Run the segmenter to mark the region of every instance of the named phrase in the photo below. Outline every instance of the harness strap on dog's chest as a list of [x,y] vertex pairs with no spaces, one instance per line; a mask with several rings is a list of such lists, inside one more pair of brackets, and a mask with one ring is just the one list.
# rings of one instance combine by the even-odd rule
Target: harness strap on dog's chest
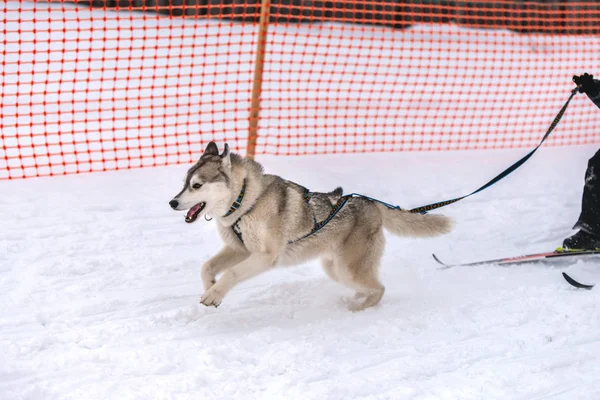
[[241,230],[238,223],[239,221],[238,219],[231,227],[233,232],[238,238],[243,245],[244,243]]

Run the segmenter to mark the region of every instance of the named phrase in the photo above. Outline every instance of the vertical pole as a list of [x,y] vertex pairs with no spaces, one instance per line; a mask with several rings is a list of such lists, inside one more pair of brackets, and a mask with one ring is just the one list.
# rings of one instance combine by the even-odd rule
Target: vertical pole
[[270,0],[261,0],[261,10],[259,24],[258,40],[257,42],[252,94],[249,122],[249,128],[247,150],[246,156],[251,159],[254,159],[257,138],[257,134],[259,118],[264,64],[269,18],[270,4]]

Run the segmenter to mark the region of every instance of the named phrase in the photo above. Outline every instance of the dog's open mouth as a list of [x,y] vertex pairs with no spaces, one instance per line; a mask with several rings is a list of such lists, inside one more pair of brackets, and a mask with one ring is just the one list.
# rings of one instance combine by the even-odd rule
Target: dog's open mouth
[[190,223],[194,222],[197,218],[200,213],[204,208],[206,204],[206,203],[202,202],[195,205],[191,208],[188,211],[185,217],[185,222]]

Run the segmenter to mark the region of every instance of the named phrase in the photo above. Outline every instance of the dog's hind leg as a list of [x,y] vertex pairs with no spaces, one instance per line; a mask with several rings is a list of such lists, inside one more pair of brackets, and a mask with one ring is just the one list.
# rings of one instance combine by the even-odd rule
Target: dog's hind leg
[[[327,276],[334,281],[340,283],[344,284],[344,282],[339,279],[334,268],[334,264],[333,259],[329,258],[324,258],[321,260],[323,269]],[[354,296],[356,300],[363,299],[368,294],[357,291]]]
[[249,253],[236,250],[228,246],[225,246],[215,255],[203,264],[201,274],[205,292],[216,283],[216,275],[238,264],[248,258]]
[[385,292],[385,288],[377,278],[378,277],[368,277],[367,279],[363,279],[359,282],[355,282],[357,292],[355,296],[355,299],[365,298],[361,303],[353,304],[348,308],[352,311],[361,311],[367,308],[374,306],[379,303]]
[[378,232],[369,234],[365,232],[356,232],[351,234],[346,241],[341,253],[336,258],[334,265],[334,270],[340,282],[356,291],[355,299],[364,298],[360,303],[353,304],[348,308],[352,311],[360,311],[376,305],[381,299],[386,289],[379,280],[379,266],[381,257],[383,253],[384,239],[381,228]]
[[361,311],[367,308],[374,306],[379,303],[385,291],[384,285],[379,281],[377,271],[378,264],[372,264],[372,260],[364,260],[366,263],[359,263],[347,266],[347,272],[342,275],[348,277],[342,281],[345,285],[355,290],[355,300],[364,299],[360,302],[351,304],[348,308],[352,311]]
[[323,269],[327,276],[331,279],[339,283],[339,279],[336,275],[334,268],[333,259],[331,258],[323,257],[321,261]]

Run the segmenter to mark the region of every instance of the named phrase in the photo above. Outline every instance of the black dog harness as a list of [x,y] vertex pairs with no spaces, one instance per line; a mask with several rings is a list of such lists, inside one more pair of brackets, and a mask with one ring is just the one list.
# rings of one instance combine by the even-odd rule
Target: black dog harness
[[[288,244],[293,244],[316,233],[329,223],[345,205],[350,198],[355,197],[362,197],[382,204],[391,209],[395,209],[400,210],[401,208],[370,197],[359,194],[353,193],[352,194],[341,196],[333,206],[328,216],[318,223],[317,219],[313,215],[314,225],[311,231],[297,239],[288,241]],[[246,180],[244,180],[239,196],[234,202],[227,213],[224,217],[227,217],[240,208],[246,189]],[[244,243],[242,232],[239,223],[244,216],[252,210],[252,207],[239,217],[231,226],[232,231],[238,238],[243,245]],[[308,189],[304,188],[303,200],[308,204],[312,198],[312,193]]]

